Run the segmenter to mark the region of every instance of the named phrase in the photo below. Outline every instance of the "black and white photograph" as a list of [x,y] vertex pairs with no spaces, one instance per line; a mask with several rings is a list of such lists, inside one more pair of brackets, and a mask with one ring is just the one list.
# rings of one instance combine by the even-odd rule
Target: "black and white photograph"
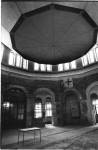
[[1,127],[0,139],[0,146],[1,150],[7,149],[9,150],[20,149],[30,149],[34,150],[41,149],[51,150],[55,149],[60,150],[98,150],[98,1],[96,0],[30,0],[1,0],[1,47],[0,51],[1,71],[1,107],[0,111],[1,117],[0,123]]

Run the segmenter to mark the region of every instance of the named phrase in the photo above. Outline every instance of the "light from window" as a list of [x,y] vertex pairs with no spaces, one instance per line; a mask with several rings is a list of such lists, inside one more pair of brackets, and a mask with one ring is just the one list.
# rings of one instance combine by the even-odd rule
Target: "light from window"
[[14,66],[15,64],[15,58],[16,54],[14,52],[10,52],[9,56],[9,60],[8,64]]
[[47,67],[47,71],[52,71],[52,65],[49,64],[45,67]]
[[16,56],[16,66],[21,68],[22,66],[22,58],[18,53]]
[[69,70],[69,63],[65,63],[64,66],[64,70]]
[[40,64],[40,70],[42,71],[46,71],[46,64]]
[[63,71],[63,64],[59,64],[58,67],[58,71]]
[[28,69],[28,60],[24,59],[23,60],[23,67],[24,69]]
[[96,107],[96,112],[98,115],[98,99],[94,99],[96,100],[93,100],[92,104]]
[[4,51],[4,46],[1,42],[1,47],[0,58],[0,62],[2,62],[3,55]]
[[34,71],[38,71],[39,69],[39,64],[38,63],[34,63]]
[[41,103],[36,103],[35,105],[34,114],[35,118],[41,118],[42,116],[42,107]]
[[92,50],[90,51],[89,51],[87,55],[89,63],[89,64],[94,63],[94,54]]
[[82,57],[81,56],[82,64],[83,66],[87,66],[88,64],[88,60],[86,55]]
[[45,116],[47,117],[51,117],[52,115],[52,106],[50,102],[46,102],[45,107]]
[[76,61],[75,60],[71,62],[70,63],[71,69],[76,69]]

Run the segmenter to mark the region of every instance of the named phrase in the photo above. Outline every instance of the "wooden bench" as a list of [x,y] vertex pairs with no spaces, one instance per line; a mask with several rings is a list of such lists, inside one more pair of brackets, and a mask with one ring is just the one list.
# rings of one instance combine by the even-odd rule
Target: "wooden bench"
[[23,134],[23,145],[24,143],[24,136],[26,132],[33,132],[34,134],[34,142],[35,144],[35,139],[36,131],[39,131],[40,135],[39,133],[40,139],[40,143],[41,141],[41,129],[37,127],[32,127],[34,128],[30,128],[18,129],[18,143],[19,145],[19,140],[20,132],[24,133]]

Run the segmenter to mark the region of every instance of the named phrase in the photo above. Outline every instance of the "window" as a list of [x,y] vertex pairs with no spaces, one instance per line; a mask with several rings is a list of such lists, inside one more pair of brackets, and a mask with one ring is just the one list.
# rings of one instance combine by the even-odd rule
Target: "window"
[[92,104],[96,107],[96,112],[98,115],[98,99],[94,99],[96,100],[93,100]]
[[98,61],[98,48],[97,46],[94,50],[95,60]]
[[71,62],[70,63],[71,69],[76,69],[76,61],[75,60]]
[[51,117],[52,115],[52,107],[51,102],[46,102],[45,107],[45,116],[47,117]]
[[16,56],[14,52],[10,52],[9,56],[9,60],[8,64],[14,66],[15,64],[15,58]]
[[28,69],[28,60],[24,59],[23,60],[23,69]]
[[63,71],[63,64],[59,64],[58,67],[58,71]]
[[18,118],[19,120],[23,120],[24,118],[24,105],[23,104],[19,104],[18,107]]
[[82,57],[81,56],[82,64],[83,66],[87,66],[88,64],[88,60],[86,55]]
[[42,71],[46,71],[46,65],[44,64],[40,64],[40,70]]
[[0,57],[1,55],[0,60],[1,63],[2,61],[4,50],[4,46],[1,42],[1,50]]
[[18,53],[16,56],[16,66],[21,68],[22,66],[22,58]]
[[39,64],[38,63],[34,63],[34,71],[38,71],[39,69]]
[[64,66],[64,70],[69,70],[69,63],[65,63]]
[[52,71],[52,65],[49,64],[46,66],[47,70],[48,71]]
[[36,103],[35,106],[34,113],[34,117],[37,118],[41,118],[42,116],[42,107],[41,103]]
[[89,51],[87,55],[89,63],[89,64],[94,63],[95,59],[94,61],[94,54],[92,50],[90,51]]

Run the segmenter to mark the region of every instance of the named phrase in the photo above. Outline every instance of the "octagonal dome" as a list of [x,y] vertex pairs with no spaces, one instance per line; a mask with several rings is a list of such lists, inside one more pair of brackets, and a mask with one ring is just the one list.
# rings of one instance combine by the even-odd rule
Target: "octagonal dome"
[[52,4],[45,6],[24,14],[20,17],[16,24],[10,32],[12,41],[13,48],[25,58],[39,63],[50,64],[57,64],[62,63],[69,62],[78,58],[82,56],[96,43],[97,33],[97,26],[96,24],[84,10],[55,4]]

